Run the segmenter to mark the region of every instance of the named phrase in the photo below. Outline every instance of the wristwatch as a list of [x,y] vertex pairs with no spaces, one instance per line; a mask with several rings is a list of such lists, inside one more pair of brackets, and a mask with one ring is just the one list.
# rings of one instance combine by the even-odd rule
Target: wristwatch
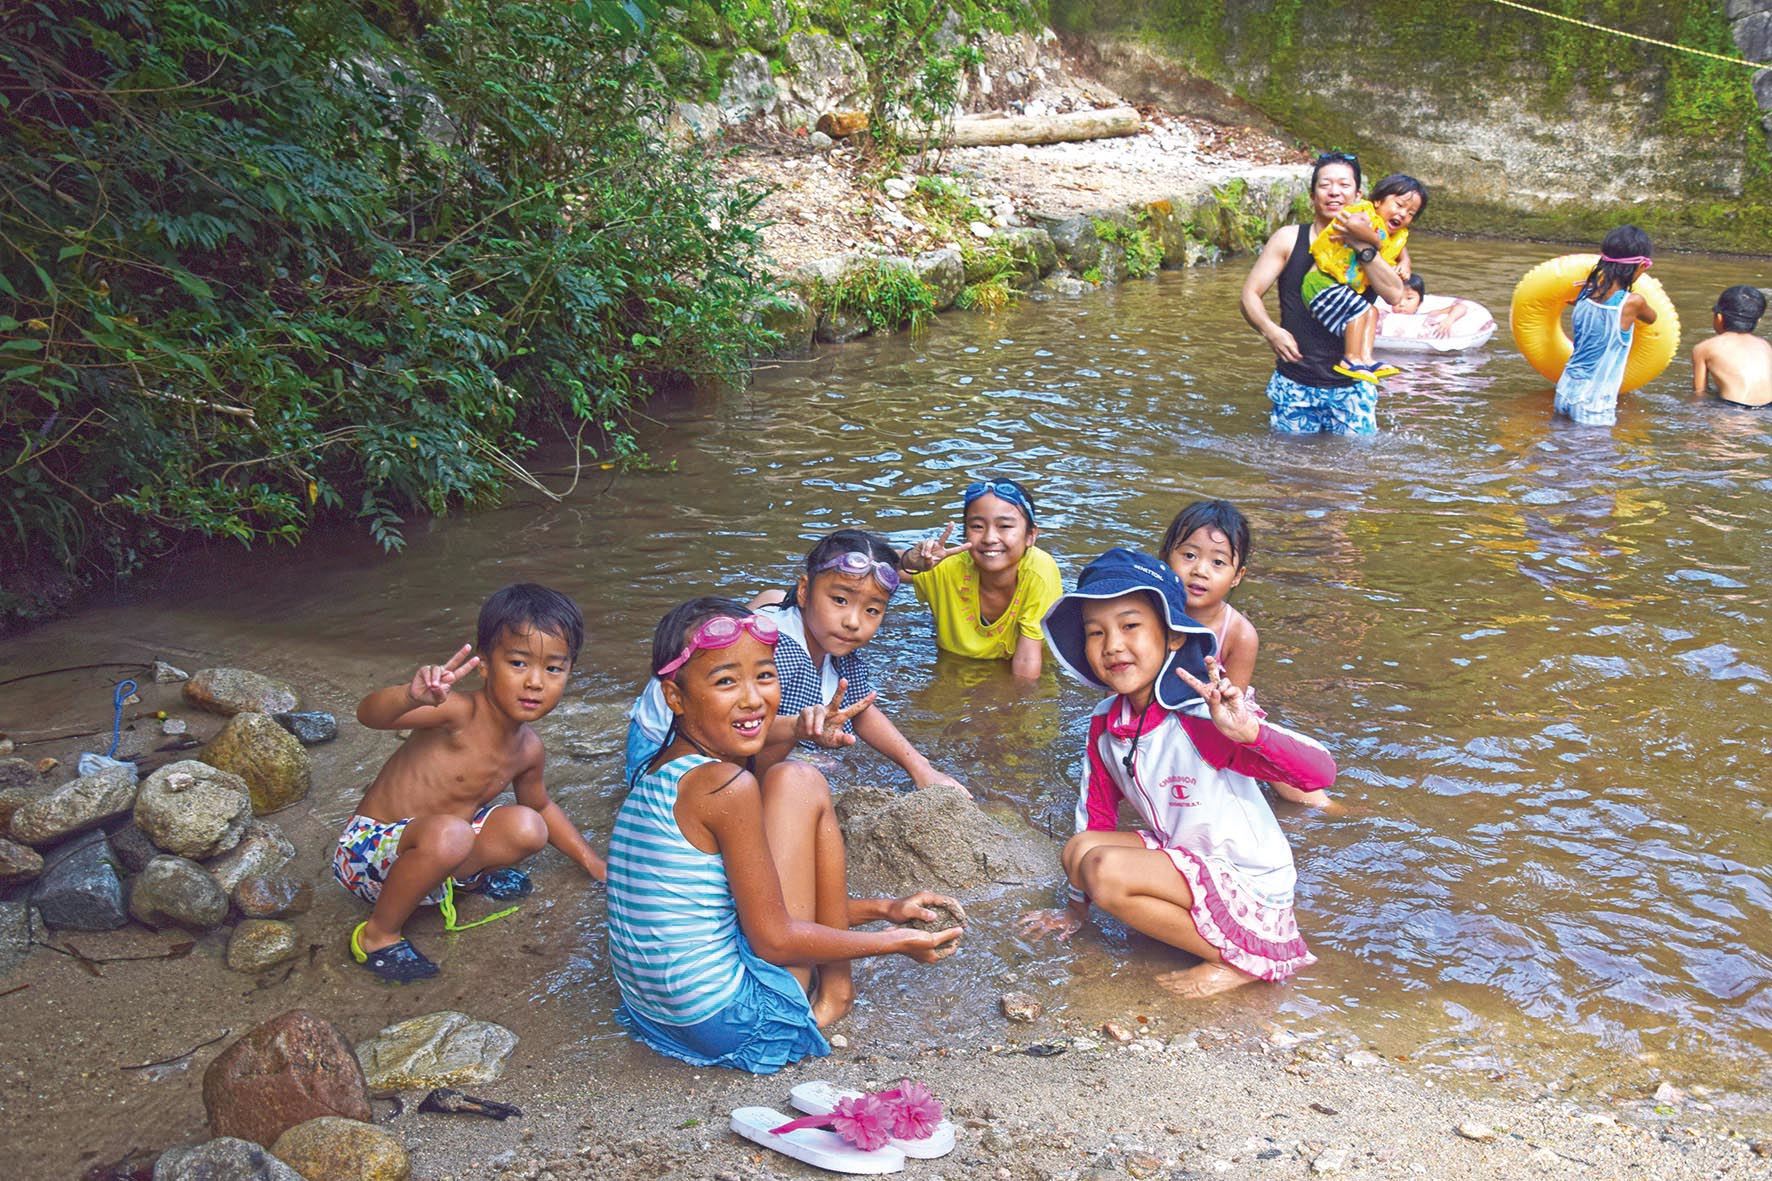
[[1355,256],[1358,261],[1362,263],[1368,263],[1372,261],[1376,258],[1378,252],[1376,247],[1368,246],[1355,251]]

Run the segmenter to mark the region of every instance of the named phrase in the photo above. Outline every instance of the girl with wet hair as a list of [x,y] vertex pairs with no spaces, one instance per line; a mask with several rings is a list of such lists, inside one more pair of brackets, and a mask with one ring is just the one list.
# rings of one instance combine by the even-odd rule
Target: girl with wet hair
[[1582,425],[1612,425],[1616,420],[1617,400],[1637,323],[1653,324],[1658,316],[1644,297],[1631,289],[1637,279],[1653,265],[1649,235],[1635,226],[1625,225],[1610,231],[1602,241],[1599,258],[1572,301],[1571,324],[1573,351],[1556,386],[1555,411]]
[[[952,953],[962,929],[933,932],[894,926],[878,932],[851,931],[851,925],[937,920],[936,905],[963,916],[957,901],[923,891],[897,900],[848,898],[842,839],[828,806],[770,818],[767,792],[754,772],[782,694],[775,659],[782,634],[770,616],[722,599],[698,599],[668,612],[655,631],[651,668],[671,716],[666,744],[648,760],[619,811],[611,835],[608,918],[610,962],[624,998],[617,1019],[639,1040],[660,1053],[692,1063],[771,1073],[803,1057],[829,1054],[819,1028],[845,1013],[850,1002],[848,960],[897,953],[927,964]],[[803,831],[812,874],[777,874],[777,821]],[[839,1006],[823,994],[826,980],[841,981]]]
[[1052,556],[1035,544],[1038,536],[1033,496],[1024,485],[1007,477],[986,475],[971,482],[962,493],[963,542],[950,546],[954,525],[906,550],[900,563],[920,601],[930,607],[940,650],[980,660],[1008,660],[1016,677],[1038,678],[1044,658],[1043,615],[1063,592],[1060,574]]

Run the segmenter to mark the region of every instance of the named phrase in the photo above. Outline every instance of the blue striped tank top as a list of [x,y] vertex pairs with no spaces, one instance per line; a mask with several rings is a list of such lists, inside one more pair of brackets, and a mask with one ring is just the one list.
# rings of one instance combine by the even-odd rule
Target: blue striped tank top
[[746,974],[739,950],[740,932],[735,903],[720,854],[700,851],[685,839],[673,815],[680,780],[697,766],[717,760],[690,753],[641,776],[618,812],[611,834],[607,876],[609,957],[626,1004],[642,1015],[661,1024],[685,1026],[705,1020],[724,1008],[738,991]]

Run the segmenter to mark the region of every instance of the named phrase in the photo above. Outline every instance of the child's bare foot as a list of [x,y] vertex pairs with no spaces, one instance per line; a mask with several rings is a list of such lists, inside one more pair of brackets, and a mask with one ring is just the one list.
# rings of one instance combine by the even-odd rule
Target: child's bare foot
[[1202,963],[1191,968],[1158,975],[1154,980],[1157,985],[1187,999],[1198,999],[1226,992],[1254,981],[1255,977],[1222,964]]

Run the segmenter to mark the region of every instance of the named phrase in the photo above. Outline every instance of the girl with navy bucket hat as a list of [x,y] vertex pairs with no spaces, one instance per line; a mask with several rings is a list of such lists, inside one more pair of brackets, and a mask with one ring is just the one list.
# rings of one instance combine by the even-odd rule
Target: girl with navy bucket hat
[[[1112,694],[1093,711],[1074,835],[1061,858],[1073,891],[1069,910],[1034,912],[1023,919],[1027,933],[1068,935],[1080,926],[1090,901],[1144,934],[1201,958],[1194,968],[1159,975],[1157,984],[1185,996],[1206,996],[1256,980],[1281,981],[1314,961],[1298,930],[1292,909],[1296,874],[1289,846],[1256,780],[1288,785],[1288,792],[1318,796],[1335,778],[1335,763],[1325,748],[1307,737],[1267,722],[1217,662],[1214,633],[1186,615],[1186,586],[1165,563],[1118,547],[1084,567],[1075,590],[1062,597],[1045,617],[1045,629],[1056,658],[1071,675]],[[1136,832],[1117,832],[1120,801],[1130,802],[1147,826]]]

